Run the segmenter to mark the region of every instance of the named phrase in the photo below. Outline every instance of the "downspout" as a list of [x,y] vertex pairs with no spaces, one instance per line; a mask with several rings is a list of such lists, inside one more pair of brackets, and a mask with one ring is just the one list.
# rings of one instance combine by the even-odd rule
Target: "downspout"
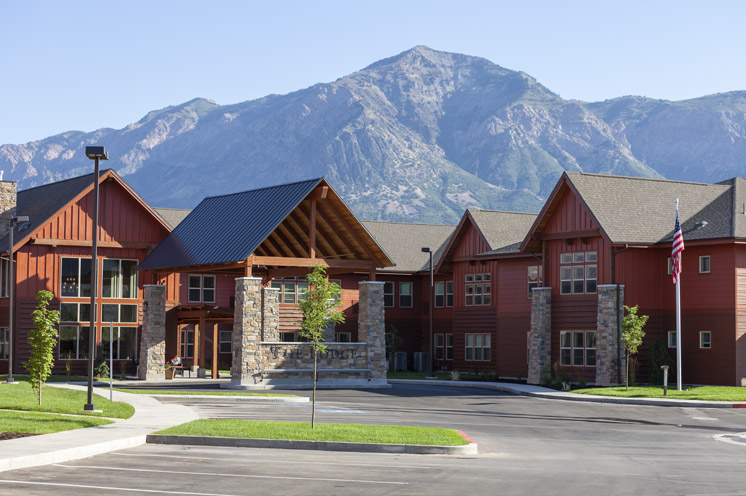
[[616,303],[617,325],[617,367],[618,383],[621,383],[622,374],[621,367],[621,347],[619,344],[621,341],[621,334],[622,316],[619,310],[620,302],[620,285],[616,282],[615,271],[615,259],[616,255],[629,249],[629,245],[625,243],[625,248],[621,249],[616,252],[612,251],[612,263],[611,267],[612,275],[612,284],[616,285]]

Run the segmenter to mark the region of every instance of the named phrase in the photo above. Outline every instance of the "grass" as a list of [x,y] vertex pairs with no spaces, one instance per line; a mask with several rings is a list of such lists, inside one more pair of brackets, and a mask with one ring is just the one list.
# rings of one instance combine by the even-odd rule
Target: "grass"
[[125,388],[112,388],[116,391],[135,394],[147,394],[170,395],[207,395],[230,396],[255,396],[278,397],[296,397],[296,395],[286,394],[267,393],[245,392],[209,391],[192,391],[170,390],[133,389]]
[[456,446],[469,444],[466,440],[454,430],[441,428],[350,424],[316,424],[316,429],[311,429],[310,423],[293,422],[252,421],[228,419],[201,419],[160,431],[156,434],[214,437],[224,437],[324,441],[387,444],[402,444]]
[[0,411],[0,432],[13,433],[44,434],[103,425],[112,423],[112,421],[104,419],[92,417],[76,417],[45,413]]
[[102,412],[82,412],[83,405],[87,403],[87,392],[45,386],[42,391],[42,405],[38,406],[38,399],[26,377],[13,375],[18,384],[0,383],[0,409],[55,413],[96,416],[116,418],[129,418],[134,412],[134,408],[130,405],[120,402],[112,402],[96,394],[93,400],[95,407]]
[[667,396],[663,396],[663,390],[662,386],[637,386],[635,387],[630,387],[628,392],[624,387],[590,388],[574,390],[571,392],[580,394],[635,398],[664,398],[694,400],[713,401],[746,402],[746,388],[742,387],[721,387],[715,386],[685,387],[683,391],[676,390],[675,385],[673,388],[669,387]]

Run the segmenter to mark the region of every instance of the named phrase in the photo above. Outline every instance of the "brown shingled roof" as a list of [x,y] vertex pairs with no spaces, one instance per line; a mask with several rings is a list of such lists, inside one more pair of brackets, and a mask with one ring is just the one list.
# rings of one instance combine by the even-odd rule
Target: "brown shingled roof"
[[520,245],[536,218],[538,214],[530,213],[510,212],[475,209],[469,209],[468,211],[492,250],[478,255],[490,255],[516,253],[520,252]]
[[437,263],[456,226],[450,225],[416,224],[368,221],[363,221],[362,223],[395,263],[396,267],[388,267],[381,269],[382,271],[412,273],[429,269],[429,255],[421,251],[421,247],[430,247],[433,251],[433,264]]

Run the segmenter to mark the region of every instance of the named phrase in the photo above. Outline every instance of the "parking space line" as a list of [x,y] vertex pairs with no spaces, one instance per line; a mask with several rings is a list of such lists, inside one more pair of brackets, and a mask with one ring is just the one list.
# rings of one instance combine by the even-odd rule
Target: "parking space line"
[[7,480],[0,479],[0,486],[4,483],[13,484],[60,487],[101,490],[146,493],[173,494],[191,496],[240,496],[238,495],[232,495],[221,493],[209,493],[187,492],[168,490],[140,489],[106,486],[100,486],[77,484],[27,481]]
[[262,479],[285,480],[313,481],[324,482],[337,482],[394,485],[409,485],[405,482],[383,481],[379,481],[348,479],[324,478],[280,476],[256,475],[206,472],[182,471],[159,470],[153,469],[134,469],[119,467],[101,466],[73,465],[51,464],[54,466],[71,469],[88,469],[108,471],[121,471],[134,472],[159,473],[181,475],[196,475],[247,478]]

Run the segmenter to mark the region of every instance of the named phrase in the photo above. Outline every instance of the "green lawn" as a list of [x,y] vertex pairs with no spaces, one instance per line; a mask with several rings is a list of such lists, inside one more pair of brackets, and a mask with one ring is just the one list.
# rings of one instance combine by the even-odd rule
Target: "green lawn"
[[157,432],[157,434],[215,437],[300,440],[394,444],[401,444],[455,446],[469,444],[466,440],[454,430],[440,428],[350,424],[316,424],[316,428],[312,430],[310,423],[292,422],[251,421],[227,419],[217,419],[211,420],[204,419],[194,421]]
[[47,385],[42,389],[42,405],[38,406],[38,399],[30,384],[21,376],[13,376],[19,384],[0,383],[0,409],[72,414],[76,414],[116,418],[129,418],[134,413],[134,409],[131,405],[120,402],[111,403],[108,399],[94,394],[93,402],[97,410],[102,410],[102,412],[82,412],[83,407],[87,402],[87,392],[58,388]]
[[624,387],[591,388],[574,390],[571,392],[581,394],[636,398],[665,398],[694,400],[715,401],[746,402],[746,388],[742,387],[719,387],[715,386],[685,387],[683,391],[679,392],[674,385],[674,388],[669,387],[667,396],[663,397],[663,390],[662,386],[649,386],[645,387],[638,386],[632,387],[626,392]]
[[169,390],[134,389],[124,388],[114,388],[114,391],[118,391],[135,394],[146,394],[169,395],[211,395],[234,396],[254,396],[277,397],[296,397],[297,395],[286,394],[266,393],[226,391],[191,391]]
[[113,423],[110,420],[92,417],[80,417],[66,416],[55,414],[31,412],[22,412],[0,411],[0,432],[15,433],[44,434],[103,425]]

